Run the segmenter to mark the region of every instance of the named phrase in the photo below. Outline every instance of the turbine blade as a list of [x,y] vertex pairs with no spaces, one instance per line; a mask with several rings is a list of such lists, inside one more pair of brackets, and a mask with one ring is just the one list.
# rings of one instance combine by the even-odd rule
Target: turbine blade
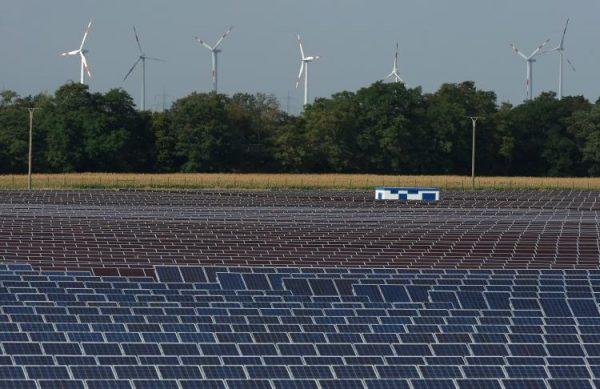
[[82,53],[80,53],[81,59],[84,66],[84,68],[87,74],[90,79],[93,79],[91,72],[86,59],[85,55]]
[[574,72],[576,72],[576,70],[574,66],[568,57],[567,59],[566,57],[566,60],[569,65]]
[[296,83],[296,88],[298,88],[304,71],[304,67],[305,65],[303,61],[302,60],[300,69]]
[[212,51],[213,49],[213,47],[212,47],[205,42],[205,41],[198,37],[195,37],[196,41],[197,41],[202,45],[208,49]]
[[162,62],[166,62],[166,60],[160,58],[152,57],[144,57],[148,60],[150,60]]
[[79,54],[80,50],[72,50],[74,51],[65,52],[61,53],[61,56],[73,56]]
[[303,43],[301,38],[299,34],[298,33],[297,38],[299,45],[302,58],[303,60],[305,57],[303,46]]
[[80,47],[79,51],[80,50],[82,50],[86,40],[91,28],[92,23],[92,19],[91,18],[84,33],[84,34]]
[[137,45],[139,49],[140,54],[143,54],[143,52],[140,41],[139,36],[138,34],[135,26],[133,26],[133,29]]
[[514,53],[518,55],[527,60],[528,59],[526,55],[521,52],[514,44],[512,44],[510,45]]
[[138,64],[142,59],[142,57],[139,57],[135,62],[123,79],[123,82],[128,78]]
[[539,45],[529,57],[530,58],[532,58],[539,53],[542,49],[550,40],[548,37],[541,45]]
[[214,49],[218,48],[222,42],[229,34],[232,31],[233,27],[232,25],[231,27],[229,27],[227,31],[223,34],[222,35],[215,45],[214,44]]
[[566,21],[563,32],[560,43],[559,47],[562,49],[564,47],[564,43],[565,37],[567,30],[569,22],[569,17]]

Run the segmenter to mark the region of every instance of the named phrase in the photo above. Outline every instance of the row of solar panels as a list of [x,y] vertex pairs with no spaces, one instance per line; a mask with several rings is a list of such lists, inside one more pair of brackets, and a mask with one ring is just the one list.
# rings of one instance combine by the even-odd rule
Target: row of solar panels
[[[201,272],[210,283],[169,282],[120,277],[95,277],[85,273],[38,273],[25,266],[8,266],[1,270],[0,288],[6,288],[18,299],[0,303],[0,387],[71,388],[165,387],[284,388],[375,388],[498,387],[511,388],[548,387],[592,387],[600,377],[600,316],[597,303],[592,299],[555,298],[523,299],[508,297],[509,305],[497,309],[468,307],[491,299],[483,292],[453,292],[427,290],[427,301],[399,301],[411,296],[407,285],[358,285],[353,294],[315,295],[313,288],[294,291],[289,289],[258,289],[249,288],[244,279],[244,289],[238,289],[222,278],[237,274],[233,268]],[[141,296],[185,297],[178,301],[110,301],[108,296],[132,291]],[[87,301],[68,298],[54,299],[53,295],[70,296],[84,290],[105,298]],[[53,282],[53,287],[23,287],[37,282]],[[31,293],[46,298],[21,301],[19,297]],[[327,271],[307,273],[292,271],[294,275],[327,275]],[[200,269],[177,269],[181,277],[189,271],[197,275]],[[457,275],[452,273],[433,275],[442,279]],[[580,272],[576,276],[586,279],[590,272]],[[247,275],[264,274],[251,268]],[[558,274],[557,282],[565,282],[565,277]],[[97,288],[81,288],[80,282]]]

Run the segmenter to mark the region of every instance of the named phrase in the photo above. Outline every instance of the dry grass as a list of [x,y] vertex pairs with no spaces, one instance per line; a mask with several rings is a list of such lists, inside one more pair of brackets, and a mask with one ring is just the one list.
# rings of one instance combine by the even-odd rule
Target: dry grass
[[[295,188],[310,189],[369,189],[380,185],[395,186],[433,186],[445,189],[470,189],[470,177],[460,176],[403,176],[381,175],[339,174],[159,174],[120,174],[98,173],[82,173],[80,174],[33,174],[33,189],[70,189],[93,188],[187,188],[191,189],[206,188],[273,189]],[[507,188],[522,189],[530,188],[541,189],[559,188],[570,189],[600,189],[600,178],[552,178],[518,177],[478,177],[475,186],[479,189]],[[27,187],[27,177],[23,175],[0,175],[0,189],[23,189]]]

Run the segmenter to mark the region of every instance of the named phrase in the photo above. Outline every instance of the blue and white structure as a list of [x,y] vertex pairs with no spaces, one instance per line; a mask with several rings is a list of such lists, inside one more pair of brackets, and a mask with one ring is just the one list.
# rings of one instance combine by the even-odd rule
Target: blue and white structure
[[396,187],[377,187],[376,189],[375,196],[376,200],[392,200],[427,201],[438,201],[440,198],[440,192],[439,188],[422,188],[414,187],[410,188]]

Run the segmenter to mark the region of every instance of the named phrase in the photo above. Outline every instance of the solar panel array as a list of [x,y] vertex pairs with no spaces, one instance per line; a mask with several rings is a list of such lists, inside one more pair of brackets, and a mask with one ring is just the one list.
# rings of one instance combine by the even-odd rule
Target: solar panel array
[[30,263],[40,270],[93,270],[97,275],[153,276],[153,266],[163,264],[196,265],[303,266],[449,268],[538,268],[585,269],[597,267],[600,255],[597,204],[600,192],[522,192],[445,193],[440,204],[384,202],[376,202],[368,192],[204,192],[58,192],[0,192],[0,257],[7,261]]
[[83,272],[38,272],[25,265],[0,265],[0,378],[2,387],[71,388],[194,388],[198,387],[243,388],[338,388],[525,387],[593,387],[600,378],[600,271],[512,271],[367,269],[157,267],[158,281],[151,278],[99,277]]
[[374,202],[371,192],[265,191],[74,191],[0,192],[0,307],[0,388],[102,388],[273,388],[575,388],[600,387],[600,254],[597,216],[600,191],[493,191],[444,193],[440,203]]

